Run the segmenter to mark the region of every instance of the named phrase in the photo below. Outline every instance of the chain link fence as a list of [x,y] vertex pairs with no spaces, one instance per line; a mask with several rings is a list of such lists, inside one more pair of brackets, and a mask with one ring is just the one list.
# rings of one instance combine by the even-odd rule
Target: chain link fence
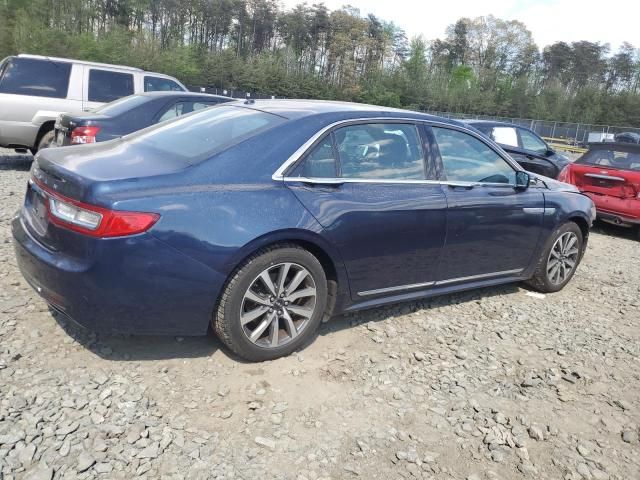
[[240,89],[226,89],[213,86],[207,86],[207,87],[187,85],[187,87],[190,91],[225,96],[238,99],[245,99],[249,98],[254,99],[281,99],[286,97],[258,93]]
[[[630,132],[640,135],[640,128],[565,122],[559,122],[531,119],[515,118],[487,115],[479,115],[445,112],[440,111],[424,110],[423,113],[454,119],[473,119],[498,121],[515,124],[529,128],[542,137],[572,146],[584,146],[588,143],[592,142],[615,141],[615,134]],[[227,96],[239,99],[282,99],[287,97],[271,95],[243,90],[226,89],[213,86],[202,87],[198,86],[188,86],[190,91]]]
[[472,119],[498,121],[515,124],[529,128],[534,131],[540,136],[557,140],[561,140],[569,145],[578,146],[583,146],[590,142],[614,141],[616,134],[630,132],[635,133],[640,135],[640,128],[589,124],[565,122],[559,122],[530,119],[514,118],[486,115],[476,115],[455,113],[434,111],[425,111],[426,113],[452,119]]

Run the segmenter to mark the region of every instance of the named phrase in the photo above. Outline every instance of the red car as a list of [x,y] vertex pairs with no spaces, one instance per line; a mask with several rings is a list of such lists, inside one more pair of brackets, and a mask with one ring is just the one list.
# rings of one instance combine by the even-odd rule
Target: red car
[[597,216],[600,220],[620,225],[638,228],[640,235],[640,145],[628,143],[595,143],[589,145],[589,149],[580,159],[564,168],[560,174],[558,180],[575,185],[582,192],[592,198],[597,210]]

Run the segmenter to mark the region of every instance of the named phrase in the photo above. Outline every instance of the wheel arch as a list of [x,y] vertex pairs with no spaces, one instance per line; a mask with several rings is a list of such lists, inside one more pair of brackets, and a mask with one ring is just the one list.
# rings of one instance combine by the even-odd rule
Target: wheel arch
[[31,150],[37,151],[40,142],[43,136],[48,132],[54,129],[55,125],[55,120],[48,120],[43,123],[40,127],[35,139],[35,142]]
[[236,252],[228,263],[226,284],[240,265],[250,257],[261,250],[279,245],[297,245],[312,253],[320,262],[327,277],[329,298],[325,318],[325,322],[331,316],[337,305],[342,305],[345,298],[349,298],[350,294],[347,273],[339,253],[332,245],[319,234],[307,230],[291,229],[285,229],[263,235],[251,241]]

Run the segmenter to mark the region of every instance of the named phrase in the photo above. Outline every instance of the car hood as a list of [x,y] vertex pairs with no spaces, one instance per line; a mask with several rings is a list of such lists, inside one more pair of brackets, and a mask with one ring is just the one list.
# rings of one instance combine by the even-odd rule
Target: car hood
[[539,182],[543,184],[548,190],[564,192],[580,193],[579,189],[574,185],[559,181],[542,175],[536,174],[529,172],[530,176],[535,179]]

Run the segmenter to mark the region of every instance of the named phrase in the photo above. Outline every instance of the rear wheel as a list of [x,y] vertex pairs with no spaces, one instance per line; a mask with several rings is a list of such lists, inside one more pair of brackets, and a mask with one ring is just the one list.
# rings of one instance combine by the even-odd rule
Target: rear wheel
[[568,222],[557,229],[554,233],[539,260],[533,277],[526,284],[541,292],[550,293],[560,291],[571,280],[578,266],[582,256],[583,240],[582,232],[575,222]]
[[53,144],[55,136],[55,131],[53,130],[49,130],[51,131],[46,132],[41,138],[38,144],[36,152],[34,152],[33,151],[34,155],[37,151],[39,151],[43,149],[48,148]]
[[321,321],[327,302],[327,280],[321,264],[312,254],[300,247],[292,245],[286,245],[265,250],[247,259],[235,273],[225,288],[213,320],[213,327],[218,336],[230,349],[243,358],[253,361],[264,361],[287,355],[305,345],[314,335]]

